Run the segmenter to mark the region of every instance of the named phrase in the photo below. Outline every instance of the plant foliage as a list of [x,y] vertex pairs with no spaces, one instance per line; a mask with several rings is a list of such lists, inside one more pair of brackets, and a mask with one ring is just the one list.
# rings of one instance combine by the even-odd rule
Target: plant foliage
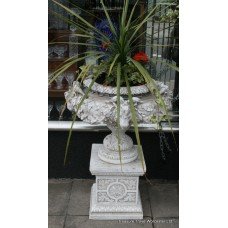
[[[161,119],[167,119],[171,125],[167,110],[164,102],[160,94],[152,75],[147,70],[146,64],[149,64],[149,60],[144,57],[140,59],[135,59],[134,57],[135,51],[141,47],[142,45],[139,38],[146,33],[141,32],[146,23],[156,14],[158,10],[157,6],[149,9],[134,20],[134,16],[139,0],[136,0],[131,10],[129,10],[129,0],[124,1],[122,13],[120,17],[118,26],[115,25],[105,5],[103,0],[100,1],[109,26],[109,28],[112,34],[112,38],[103,33],[95,26],[69,8],[60,3],[56,0],[51,1],[64,9],[69,14],[74,16],[77,20],[73,21],[66,18],[64,20],[70,24],[74,24],[77,28],[78,36],[85,39],[85,38],[94,40],[97,42],[89,44],[91,50],[74,57],[68,58],[61,67],[53,73],[51,82],[75,63],[82,61],[89,57],[92,57],[98,61],[98,63],[80,67],[81,71],[77,79],[82,82],[87,76],[90,71],[93,80],[77,108],[75,115],[75,117],[83,102],[89,93],[92,86],[95,81],[101,79],[104,85],[108,85],[115,86],[117,90],[117,115],[118,129],[120,126],[120,86],[126,86],[128,90],[128,96],[132,117],[132,122],[134,126],[138,146],[138,150],[141,160],[143,158],[136,115],[136,111],[133,102],[130,86],[135,85],[143,84],[147,83],[149,90],[155,97],[160,109],[161,109],[166,113]],[[83,42],[74,43],[80,46],[88,46],[88,42],[86,40]],[[70,140],[71,132],[70,130],[65,157],[65,163]],[[170,63],[168,67],[172,67],[176,70],[179,70]],[[150,45],[143,45],[152,47],[156,46],[152,44]],[[156,121],[157,119],[152,117],[152,122]],[[120,161],[121,159],[121,150],[120,152]],[[101,47],[97,45],[101,43]],[[141,58],[139,54],[137,58]],[[118,142],[120,141],[118,134]],[[86,13],[91,14],[91,13],[84,11]]]

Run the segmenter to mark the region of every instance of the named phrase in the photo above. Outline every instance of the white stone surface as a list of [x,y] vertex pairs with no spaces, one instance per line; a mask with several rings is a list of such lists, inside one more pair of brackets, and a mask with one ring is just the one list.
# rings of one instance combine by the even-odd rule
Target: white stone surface
[[[126,97],[120,97],[120,111],[119,120],[117,117],[117,105],[116,88],[109,87],[105,87],[96,83],[91,92],[85,97],[84,87],[81,87],[80,83],[75,81],[70,89],[65,94],[68,109],[72,111],[74,110],[82,121],[92,124],[107,124],[108,128],[113,132],[110,135],[106,136],[103,144],[93,144],[91,153],[90,168],[91,173],[96,176],[96,183],[92,186],[90,208],[90,219],[100,219],[104,220],[111,219],[143,219],[143,214],[142,207],[138,188],[139,176],[142,176],[146,171],[146,167],[143,155],[138,156],[137,151],[137,147],[133,145],[132,139],[124,133],[128,130],[132,123],[131,111],[129,101]],[[132,87],[133,98],[132,98],[135,109],[137,121],[139,123],[151,123],[151,116],[163,116],[166,112],[159,108],[155,95],[149,94],[147,86]],[[171,110],[171,92],[166,85],[160,82],[155,82],[168,110]],[[122,152],[122,164],[119,164],[119,147]],[[127,94],[126,88],[121,87],[121,95]],[[92,79],[88,79],[83,82],[86,88],[89,84],[84,83]]]
[[[125,133],[131,126],[132,122],[131,107],[130,109],[129,99],[120,96],[120,107],[119,120],[117,117],[118,110],[117,105],[117,97],[110,90],[115,92],[117,88],[109,87],[97,84],[97,87],[102,88],[99,92],[95,89],[85,97],[84,89],[79,82],[75,81],[70,89],[65,94],[68,109],[76,112],[79,118],[85,122],[92,124],[101,124],[105,123],[112,133],[104,138],[103,148],[99,152],[99,158],[108,163],[119,164],[119,147],[122,152],[122,162],[123,164],[131,162],[137,159],[137,152],[133,146],[132,140]],[[141,86],[131,87],[132,89],[136,90],[133,94],[132,98],[135,109],[137,121],[139,123],[151,123],[151,117],[163,116],[166,112],[159,107],[158,103],[154,95],[150,94],[143,89],[148,89],[146,85]],[[155,82],[168,110],[171,108],[171,92],[166,85],[160,82]],[[84,81],[84,85],[88,87],[89,84],[85,84],[85,82],[91,82],[91,78],[89,78]],[[121,87],[122,90],[127,88]],[[140,97],[136,96],[140,94]],[[82,99],[84,103],[81,103]]]
[[[108,86],[104,86],[95,82],[91,89],[93,90],[91,91],[102,93],[113,95],[117,95],[117,89],[116,87]],[[139,86],[132,86],[131,89],[132,95],[138,95],[148,93],[149,91],[148,87],[145,85],[141,85]],[[87,87],[89,87],[92,81],[92,78],[89,77],[83,81],[83,84]],[[120,94],[123,95],[127,95],[128,93],[127,87],[121,87],[120,90]]]
[[[143,160],[143,164],[139,157],[134,161],[130,163],[124,164],[123,163],[122,168],[121,170],[121,165],[116,164],[112,164],[102,161],[98,156],[98,151],[102,148],[103,144],[92,144],[91,156],[90,163],[90,172],[94,175],[100,175],[98,176],[105,175],[116,175],[121,176],[119,175],[136,176],[143,176],[146,171],[146,166],[144,158],[143,154],[142,156]],[[143,171],[143,167],[144,165],[144,169]]]
[[[106,162],[114,164],[125,164],[133,161],[137,159],[138,155],[137,146],[134,146],[131,138],[124,133],[126,132],[121,132],[120,137],[120,148],[121,152],[119,152],[118,147],[118,141],[115,133],[112,132],[112,133],[105,137],[102,147],[99,147],[98,155],[100,159]],[[121,157],[121,162],[120,160]]]
[[138,159],[130,163],[121,165],[119,164],[110,164],[103,161],[99,159],[98,154],[99,149],[104,145],[101,144],[93,144],[92,148],[90,164],[90,171],[92,175],[96,175],[96,183],[94,183],[91,191],[90,208],[89,219],[103,220],[136,219],[143,219],[143,213],[140,195],[138,187],[139,181],[139,176],[141,176],[145,173],[146,169],[144,158],[143,157],[143,161],[144,169],[141,162],[138,157]]

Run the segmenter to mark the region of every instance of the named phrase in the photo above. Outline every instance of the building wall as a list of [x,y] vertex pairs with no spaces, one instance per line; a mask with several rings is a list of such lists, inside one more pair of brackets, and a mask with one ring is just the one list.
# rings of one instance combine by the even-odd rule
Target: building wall
[[[107,134],[107,132],[73,132],[72,137],[71,144],[69,150],[68,162],[66,166],[63,165],[64,156],[66,143],[68,135],[68,131],[49,131],[49,178],[93,178],[89,171],[89,167],[91,148],[92,143],[102,143],[104,138]],[[167,157],[166,161],[163,161],[161,157],[161,152],[159,142],[159,137],[157,132],[145,132],[140,134],[146,163],[147,167],[147,177],[153,179],[171,179],[175,180],[179,179],[179,154],[175,147],[174,141],[171,133],[165,133],[172,151]],[[134,133],[130,132],[129,134],[135,142]],[[174,133],[178,144],[179,133]]]

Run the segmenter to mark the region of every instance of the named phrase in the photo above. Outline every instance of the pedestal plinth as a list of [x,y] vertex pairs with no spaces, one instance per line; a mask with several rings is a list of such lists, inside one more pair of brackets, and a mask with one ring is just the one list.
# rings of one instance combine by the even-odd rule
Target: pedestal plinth
[[105,220],[136,219],[143,219],[143,213],[140,195],[138,187],[139,183],[139,176],[142,176],[146,170],[146,166],[144,161],[144,171],[143,169],[141,160],[138,157],[135,161],[122,165],[122,171],[120,164],[112,164],[102,161],[98,156],[98,152],[103,145],[101,144],[93,144],[92,147],[90,163],[90,172],[96,176],[96,183],[93,184],[91,192],[90,204],[90,208],[89,219]]

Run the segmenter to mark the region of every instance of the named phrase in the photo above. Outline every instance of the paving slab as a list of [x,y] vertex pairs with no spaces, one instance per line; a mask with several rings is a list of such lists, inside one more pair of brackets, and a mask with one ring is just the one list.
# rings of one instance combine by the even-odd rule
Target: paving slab
[[175,218],[179,217],[179,203],[178,188],[178,184],[174,184],[164,183],[159,184],[157,183],[158,184],[153,184],[148,187],[149,191],[150,200],[152,213],[153,218],[163,218],[168,217]]
[[[110,228],[115,227],[133,227],[168,228],[179,228],[179,222],[178,218],[179,209],[178,182],[172,181],[151,181],[152,185],[148,184],[148,182],[144,180],[140,180],[139,185],[142,201],[144,215],[144,219],[139,221],[130,220],[130,221],[125,220],[121,221],[107,221],[89,220],[88,216],[89,212],[91,187],[95,180],[78,179],[74,180],[66,179],[51,179],[49,182],[49,228],[63,228],[64,220],[64,215],[67,215],[67,222],[64,228],[78,227],[82,228],[86,227],[106,227]],[[153,222],[151,222],[152,218],[154,218]]]
[[138,228],[142,227],[147,228],[153,228],[152,224],[147,222],[147,221],[151,219],[152,218],[146,217],[142,220],[125,220],[121,221],[117,220],[112,221],[106,220],[107,221],[95,220],[90,220],[88,216],[67,216],[64,228]]
[[61,178],[57,179],[51,178],[53,179],[48,179],[48,184],[52,184],[65,183],[71,183],[74,181],[72,179],[66,178]]
[[[91,190],[92,184],[96,181],[94,180],[81,180],[77,179],[79,180],[74,180],[72,189],[69,203],[68,207],[68,211],[67,214],[70,215],[89,215],[90,199]],[[141,196],[144,216],[148,216],[151,217],[150,201],[148,191],[148,185],[145,181],[141,180],[140,181],[139,188]]]
[[51,215],[65,215],[69,200],[70,196],[70,193],[72,185],[72,181],[68,180],[61,180],[57,181],[50,180],[48,186],[48,214]]
[[48,219],[48,228],[63,228],[64,226],[64,224],[65,216],[49,216]]
[[67,213],[69,215],[89,215],[90,199],[91,190],[92,184],[96,181],[94,180],[78,179],[73,181],[73,184]]
[[163,220],[162,221],[162,218],[160,222],[154,223],[154,228],[179,228],[179,219],[171,219],[173,218],[167,219],[167,218]]
[[148,187],[148,183],[144,180],[140,180],[139,183],[139,189],[141,197],[143,210],[143,216],[152,217],[151,209],[150,205],[150,201]]

